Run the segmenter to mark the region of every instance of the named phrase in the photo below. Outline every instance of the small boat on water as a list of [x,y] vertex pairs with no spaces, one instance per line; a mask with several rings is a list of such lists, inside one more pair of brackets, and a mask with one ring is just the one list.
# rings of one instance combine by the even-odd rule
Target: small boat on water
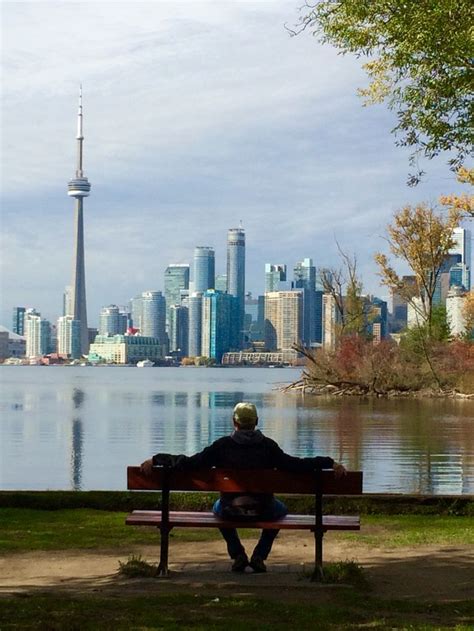
[[137,363],[137,367],[142,367],[140,368],[147,367],[152,367],[155,365],[154,362],[153,362],[148,359],[144,359],[146,360],[142,360]]

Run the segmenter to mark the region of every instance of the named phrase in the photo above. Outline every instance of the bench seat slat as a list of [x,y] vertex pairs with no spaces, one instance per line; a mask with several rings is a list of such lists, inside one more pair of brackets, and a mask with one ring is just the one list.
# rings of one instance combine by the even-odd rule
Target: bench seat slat
[[[315,519],[313,515],[289,515],[274,521],[233,521],[221,518],[210,512],[184,512],[170,511],[170,525],[174,527],[182,527],[255,528],[303,529],[314,530],[315,524]],[[345,516],[323,515],[323,529],[328,530],[360,530],[360,518],[356,516]],[[161,511],[146,511],[133,511],[126,519],[126,525],[160,526],[161,522]]]

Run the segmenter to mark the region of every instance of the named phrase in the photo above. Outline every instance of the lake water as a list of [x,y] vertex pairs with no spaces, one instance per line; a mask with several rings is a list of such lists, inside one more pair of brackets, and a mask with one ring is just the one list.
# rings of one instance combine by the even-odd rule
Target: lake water
[[207,368],[58,367],[29,367],[1,366],[0,371],[0,489],[22,489],[126,489],[126,465],[137,464],[156,452],[192,454],[231,430],[231,412],[235,402],[251,400],[258,406],[261,430],[280,444],[285,451],[298,456],[329,455],[351,468],[364,470],[364,491],[371,492],[449,494],[474,494],[474,401],[446,400],[331,400],[280,392],[277,386],[298,379],[300,371],[295,369]]

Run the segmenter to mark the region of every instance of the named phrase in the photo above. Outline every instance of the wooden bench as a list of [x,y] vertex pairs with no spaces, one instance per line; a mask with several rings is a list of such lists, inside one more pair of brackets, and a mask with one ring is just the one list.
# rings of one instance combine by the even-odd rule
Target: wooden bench
[[[134,510],[126,519],[126,525],[151,526],[157,527],[161,534],[160,560],[158,574],[164,576],[168,575],[169,532],[175,527],[210,528],[239,528],[309,530],[314,533],[315,543],[315,565],[311,580],[321,580],[323,576],[323,534],[329,530],[360,530],[360,520],[358,516],[345,516],[323,515],[323,495],[346,495],[362,493],[362,472],[348,472],[346,476],[336,480],[332,470],[317,471],[306,473],[292,473],[273,469],[257,470],[239,470],[213,469],[190,471],[181,471],[163,467],[155,467],[150,476],[144,475],[136,465],[127,468],[127,489],[140,491],[161,490],[161,511]],[[210,512],[169,511],[170,491],[280,493],[287,494],[314,495],[314,515],[289,515],[274,521],[233,521],[221,518]]]

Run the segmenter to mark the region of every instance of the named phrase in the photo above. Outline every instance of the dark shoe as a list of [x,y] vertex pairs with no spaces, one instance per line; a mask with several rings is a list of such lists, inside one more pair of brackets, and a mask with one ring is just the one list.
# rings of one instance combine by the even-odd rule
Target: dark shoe
[[257,556],[252,556],[249,564],[255,573],[265,573],[267,569],[264,561],[261,557]]
[[239,554],[234,560],[231,568],[232,572],[236,572],[240,573],[244,572],[246,568],[249,564],[249,561],[247,556],[244,551],[244,553]]

